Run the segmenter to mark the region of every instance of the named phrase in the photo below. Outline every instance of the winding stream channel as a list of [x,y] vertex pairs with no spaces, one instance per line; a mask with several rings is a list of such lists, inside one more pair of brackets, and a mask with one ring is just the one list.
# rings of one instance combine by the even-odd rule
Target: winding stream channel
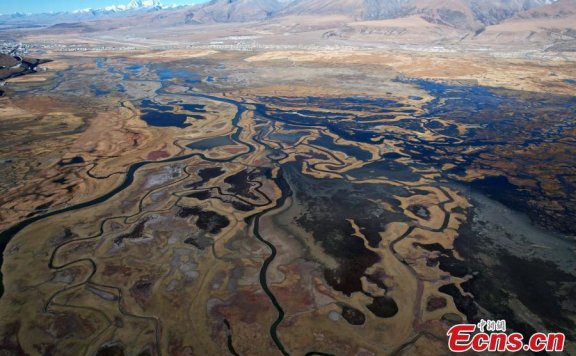
[[[392,261],[396,260],[407,271],[405,275],[417,281],[416,290],[409,292],[415,296],[413,330],[418,330],[391,354],[402,353],[405,348],[412,345],[421,337],[432,338],[437,337],[423,329],[420,320],[426,305],[422,304],[426,296],[419,272],[405,257],[402,250],[417,229],[422,233],[435,233],[439,235],[450,228],[449,223],[463,213],[452,206],[457,204],[445,182],[432,181],[418,182],[423,175],[411,168],[429,168],[456,161],[457,154],[450,155],[453,150],[475,146],[489,148],[502,144],[498,137],[494,138],[489,134],[485,140],[476,140],[473,135],[461,135],[448,125],[438,125],[437,116],[442,116],[468,104],[454,100],[441,104],[440,99],[446,90],[445,86],[433,85],[426,82],[418,83],[437,98],[425,107],[422,114],[414,115],[414,111],[379,99],[364,99],[355,97],[330,99],[309,97],[293,99],[293,103],[282,97],[258,97],[257,102],[238,100],[197,92],[192,89],[177,93],[178,97],[207,100],[234,106],[235,112],[231,118],[232,134],[226,133],[227,144],[213,144],[217,146],[237,144],[246,148],[241,151],[231,151],[227,158],[211,158],[196,150],[202,150],[201,145],[195,148],[191,146],[197,141],[188,146],[180,145],[178,141],[190,141],[183,138],[173,141],[181,150],[176,156],[156,161],[148,160],[132,163],[126,169],[103,176],[94,175],[95,162],[86,174],[93,179],[104,180],[114,175],[123,175],[121,182],[115,187],[104,194],[90,200],[51,211],[45,210],[40,214],[23,220],[0,233],[0,269],[3,264],[3,254],[12,238],[31,225],[44,219],[94,206],[108,201],[133,186],[137,174],[145,167],[185,161],[196,156],[206,162],[221,163],[233,162],[242,157],[263,149],[277,172],[273,177],[268,177],[280,191],[280,196],[275,200],[266,194],[261,182],[248,181],[257,194],[256,198],[245,199],[232,194],[223,187],[213,186],[193,190],[205,194],[214,191],[218,192],[216,199],[237,199],[244,204],[265,209],[245,218],[249,235],[270,249],[259,268],[259,285],[276,311],[276,319],[270,321],[268,330],[270,338],[282,355],[290,355],[278,334],[278,330],[285,318],[286,313],[279,300],[281,288],[277,289],[278,298],[268,285],[268,270],[276,258],[278,252],[276,246],[262,235],[261,228],[263,218],[289,207],[291,201],[298,201],[293,206],[309,201],[316,202],[321,198],[326,200],[317,204],[335,212],[330,212],[316,220],[311,220],[308,224],[322,227],[322,236],[316,238],[323,248],[332,247],[340,253],[350,253],[354,258],[341,260],[357,263],[358,251],[347,247],[355,245],[332,245],[332,235],[341,231],[329,230],[330,223],[349,215],[362,221],[365,241],[350,240],[361,244],[367,262],[374,253],[369,249],[364,250],[364,243],[373,248],[380,242],[368,240],[368,233],[384,231],[384,227],[371,222],[376,221],[384,225],[386,221],[405,222],[406,226],[386,247]],[[388,215],[366,214],[371,212],[365,199],[360,203],[353,204],[353,200],[368,197],[381,197],[383,202],[392,196],[405,194],[423,195],[417,191],[430,186],[438,189],[438,196],[446,196],[436,202],[438,214],[443,214],[443,220],[438,219],[438,226],[431,227],[403,216],[400,207]],[[328,179],[317,184],[293,179],[289,165],[281,162],[297,145],[310,152],[310,156],[326,157],[311,161],[309,168],[330,177],[333,172],[346,168],[348,163],[346,157],[355,156],[355,160],[363,163],[362,167],[347,170],[341,179]],[[77,262],[86,262],[91,265],[92,274],[82,282],[60,291],[53,295],[45,304],[44,311],[48,311],[50,305],[61,292],[68,291],[81,285],[100,290],[113,290],[118,300],[122,300],[122,290],[116,287],[98,284],[90,280],[96,271],[96,263],[89,257],[58,266],[54,264],[56,254],[60,248],[70,242],[91,239],[103,235],[103,221],[100,227],[100,233],[93,236],[61,243],[54,249],[48,267],[54,270],[58,270]],[[397,157],[373,154],[366,150],[347,145],[346,140],[372,145],[388,145],[386,141],[398,143],[404,153],[411,158],[410,164],[400,162]],[[376,116],[388,112],[388,108],[394,108],[410,117],[409,121],[373,122],[372,116],[362,117],[331,113],[334,108],[351,111],[363,110]],[[478,97],[494,103],[496,109],[509,98],[484,91],[476,92],[469,88],[456,88],[465,91],[461,96],[472,102]],[[475,214],[494,225],[497,217],[487,213],[494,211],[494,205],[491,201],[476,205],[478,210]],[[158,317],[132,315],[118,302],[121,314],[152,321],[156,327],[156,343],[160,346],[160,322]],[[241,139],[245,129],[241,123],[246,114],[253,115],[256,127],[250,138]],[[230,354],[237,355],[233,342],[234,334],[229,321],[225,318],[223,322],[227,332],[227,347]],[[451,257],[446,257],[440,269],[451,274],[459,271],[460,265]],[[375,186],[363,187],[362,181],[381,177],[385,177],[388,185],[380,190]],[[345,208],[339,211],[331,199],[334,191],[345,192]],[[159,75],[162,86],[154,91],[156,95],[170,96],[175,94],[165,89],[164,79],[174,74],[166,73]],[[483,226],[464,227],[471,229],[469,235],[476,237],[479,231],[485,230],[502,244],[497,235]],[[260,122],[270,121],[279,127],[298,127],[294,131],[272,128],[259,129]],[[289,144],[284,141],[274,142],[271,134],[296,136],[294,142]],[[461,161],[468,164],[478,158],[479,153],[473,152],[462,156]],[[399,132],[378,130],[378,125],[398,125]],[[336,285],[344,289],[334,289],[348,295],[360,291],[347,286]],[[543,237],[543,232],[535,232],[525,223],[525,235]],[[500,290],[500,286],[479,285],[482,292]],[[520,146],[551,138],[542,136],[521,142]],[[431,140],[420,132],[437,134],[443,136],[443,140]],[[505,250],[514,250],[515,244],[524,240],[513,241],[508,238]],[[470,259],[486,247],[469,250],[466,259]],[[301,139],[301,128],[308,130],[304,135],[312,133],[314,140]],[[479,260],[473,270],[484,271],[486,266]],[[4,293],[2,274],[0,270],[0,299]],[[452,174],[460,173],[468,166],[454,167]],[[433,252],[444,253],[445,249],[435,250],[434,244],[426,244]],[[305,355],[331,355],[323,352],[310,351]],[[470,118],[470,122],[483,122],[484,116]],[[289,316],[293,315],[287,301],[284,306]],[[545,239],[534,239],[537,244],[545,244]],[[478,104],[476,112],[481,113],[485,108]],[[456,290],[454,298],[462,297],[460,291]],[[568,261],[570,256],[567,252],[561,256]],[[287,335],[285,336],[286,345],[292,345]],[[307,196],[299,200],[299,195],[309,192]],[[355,183],[354,190],[345,185]],[[484,132],[499,131],[493,127]],[[343,261],[344,269],[352,269]],[[471,270],[464,268],[463,276]],[[187,103],[186,105],[204,107],[200,105]],[[464,191],[463,187],[457,187],[456,191]],[[142,199],[138,207],[142,213]],[[118,70],[124,79],[129,78]],[[403,182],[410,182],[407,189]],[[514,219],[515,227],[520,219]],[[155,189],[146,191],[147,196]],[[173,182],[161,188],[170,187]],[[446,295],[451,293],[438,290]],[[314,107],[322,110],[314,112]],[[424,215],[431,215],[428,210]],[[335,252],[335,257],[342,257]],[[327,242],[322,239],[325,234]],[[282,252],[281,245],[276,243]],[[501,226],[507,224],[500,221]],[[527,261],[527,266],[533,262]]]
[[[210,158],[201,153],[185,154],[158,161],[143,161],[135,163],[129,166],[124,179],[119,185],[105,194],[91,200],[73,205],[29,218],[18,223],[0,233],[0,269],[3,263],[3,254],[8,244],[14,236],[27,227],[36,222],[53,216],[86,208],[106,202],[132,185],[135,175],[140,169],[149,165],[179,162],[196,156],[206,161],[213,162],[231,162],[242,156],[252,153],[256,149],[250,142],[244,142],[240,137],[244,129],[238,124],[244,113],[249,109],[240,102],[230,99],[199,93],[189,93],[188,96],[210,100],[235,105],[237,110],[232,122],[235,130],[231,137],[236,143],[246,146],[248,150],[227,158],[219,159]],[[277,311],[278,317],[270,327],[270,335],[280,352],[284,355],[289,355],[277,334],[277,329],[284,317],[284,311],[269,287],[267,281],[267,274],[268,268],[275,258],[277,253],[275,246],[260,235],[260,218],[266,214],[283,206],[286,200],[292,193],[280,170],[278,177],[273,179],[283,193],[274,206],[248,218],[254,236],[261,242],[270,248],[271,252],[261,267],[259,280],[262,288]],[[0,271],[0,298],[4,292],[2,274]],[[99,177],[91,176],[96,179],[105,179],[110,176]]]

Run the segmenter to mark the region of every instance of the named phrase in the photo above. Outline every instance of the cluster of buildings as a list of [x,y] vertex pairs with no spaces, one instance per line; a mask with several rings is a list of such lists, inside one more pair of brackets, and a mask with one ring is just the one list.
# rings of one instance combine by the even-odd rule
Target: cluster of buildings
[[16,42],[4,42],[0,41],[0,53],[3,54],[8,54],[14,56],[23,56],[27,54],[28,53],[31,46],[29,44],[25,44]]

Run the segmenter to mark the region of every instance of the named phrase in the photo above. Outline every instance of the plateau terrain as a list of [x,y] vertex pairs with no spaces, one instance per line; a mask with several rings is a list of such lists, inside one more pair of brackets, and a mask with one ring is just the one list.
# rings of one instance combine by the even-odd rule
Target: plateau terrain
[[49,13],[0,15],[0,267],[0,355],[449,355],[446,331],[455,324],[504,319],[509,332],[520,332],[526,339],[537,332],[566,334],[565,355],[576,355],[576,1],[572,0],[293,0],[216,0],[188,6],[169,6],[150,1],[104,8]]

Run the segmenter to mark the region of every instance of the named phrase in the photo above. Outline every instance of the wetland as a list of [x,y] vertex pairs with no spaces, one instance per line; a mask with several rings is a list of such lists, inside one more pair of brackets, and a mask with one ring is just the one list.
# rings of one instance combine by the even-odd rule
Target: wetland
[[[1,347],[23,353],[70,354],[175,354],[328,355],[446,353],[445,333],[454,322],[507,319],[511,328],[528,336],[537,331],[562,331],[574,345],[576,276],[574,219],[576,212],[576,94],[516,90],[473,83],[408,76],[389,66],[358,66],[312,61],[289,67],[284,60],[261,60],[251,53],[216,51],[169,59],[162,53],[59,57],[43,82],[13,82],[0,100],[2,135],[0,166],[10,174],[2,178],[0,247],[2,251]],[[361,79],[370,74],[374,80],[349,80],[351,72]]]

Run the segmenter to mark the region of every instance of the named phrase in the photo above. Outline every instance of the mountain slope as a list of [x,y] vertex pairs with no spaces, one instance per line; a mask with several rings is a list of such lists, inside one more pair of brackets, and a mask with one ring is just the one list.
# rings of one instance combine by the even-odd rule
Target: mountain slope
[[202,23],[225,22],[240,22],[260,20],[269,18],[278,12],[283,6],[279,1],[275,0],[213,0],[205,4],[193,7],[192,10],[187,11],[185,23]]
[[514,17],[493,26],[489,26],[481,35],[474,39],[474,41],[487,44],[498,43],[516,44],[519,43],[537,43],[546,46],[547,50],[566,52],[567,51],[576,52],[576,0],[559,0],[557,2],[518,13]]
[[521,12],[516,15],[516,18],[523,19],[560,18],[564,18],[576,14],[576,0],[558,0],[556,2],[539,7],[533,8],[529,10]]
[[[167,40],[166,31],[177,33],[169,40],[177,42],[184,37],[200,42],[215,38],[226,38],[232,27],[240,29],[239,33],[255,32],[262,41],[277,42],[287,40],[294,44],[321,41],[343,41],[347,43],[386,43],[398,45],[414,44],[420,46],[455,46],[469,44],[485,46],[500,45],[527,45],[536,49],[549,48],[564,51],[576,49],[576,0],[323,0],[213,0],[203,4],[166,9],[157,7],[157,3],[152,0],[135,0],[123,7],[132,9],[102,15],[90,13],[45,15],[43,21],[30,22],[30,16],[15,16],[17,27],[27,20],[28,26],[42,27],[35,32],[29,29],[13,33],[38,36],[48,33],[52,35],[82,33],[91,35],[106,32],[108,36],[132,36]],[[242,22],[260,22],[243,27]],[[198,31],[192,31],[187,27],[198,25]],[[3,25],[0,17],[0,30]],[[230,26],[226,23],[236,23]]]
[[[193,6],[183,6],[177,11],[166,11],[167,7],[155,0],[131,0],[130,4],[111,6],[101,9],[85,9],[72,12],[29,15],[16,14],[0,16],[0,23],[35,26],[62,23],[74,23],[131,16],[138,16],[164,10],[165,16],[172,16],[175,24],[214,23],[257,21],[279,16],[311,16],[320,17],[338,15],[353,21],[392,19],[416,15],[433,24],[443,25],[471,31],[480,31],[486,26],[500,23],[519,14],[530,17],[536,17],[549,11],[553,12],[567,7],[576,0],[561,0],[557,3],[552,0],[294,0],[289,2],[277,0],[212,0],[206,3]],[[541,13],[539,8],[549,8]]]
[[384,2],[379,0],[296,0],[291,3],[282,11],[281,15],[304,15],[308,16],[337,15],[344,15],[356,20],[364,20],[388,18],[406,15],[408,10],[406,7],[412,0],[389,0]]
[[390,0],[386,1],[376,0],[296,0],[285,8],[281,13],[285,15],[304,15],[311,16],[334,15],[345,15],[354,20],[373,20],[388,19],[416,15],[420,16],[430,23],[440,24],[462,29],[473,30],[478,30],[487,25],[497,24],[521,12],[537,7],[549,4],[552,0]]

